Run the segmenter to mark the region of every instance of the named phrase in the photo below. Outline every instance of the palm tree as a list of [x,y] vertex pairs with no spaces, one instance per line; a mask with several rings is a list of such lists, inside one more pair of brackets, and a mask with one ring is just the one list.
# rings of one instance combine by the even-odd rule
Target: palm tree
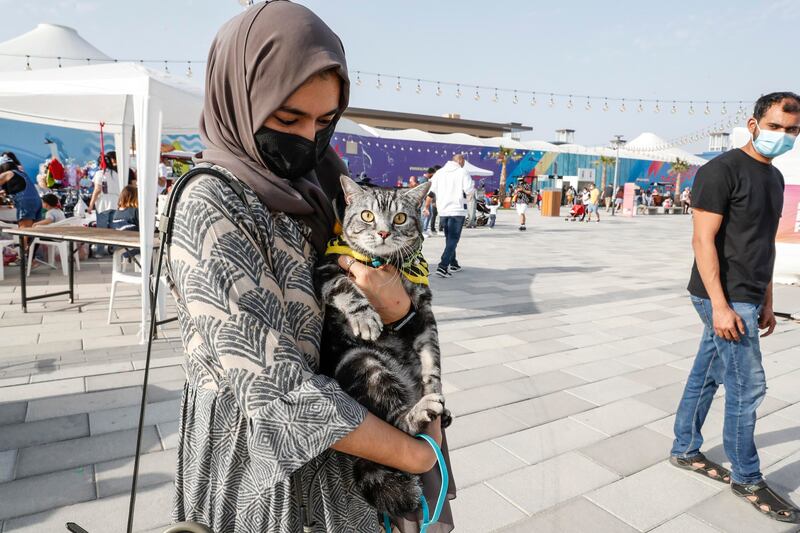
[[673,200],[677,204],[679,201],[681,190],[681,175],[687,171],[691,167],[688,161],[677,158],[671,165],[670,174],[676,174],[675,189],[675,196]]
[[600,156],[593,164],[602,168],[602,173],[600,190],[604,192],[606,187],[607,169],[615,164],[617,158],[609,156]]
[[495,159],[497,163],[501,165],[501,171],[499,187],[499,200],[501,206],[505,196],[506,183],[507,165],[508,161],[519,161],[523,156],[522,154],[518,154],[515,149],[503,147],[502,144],[497,151],[489,154],[489,157]]

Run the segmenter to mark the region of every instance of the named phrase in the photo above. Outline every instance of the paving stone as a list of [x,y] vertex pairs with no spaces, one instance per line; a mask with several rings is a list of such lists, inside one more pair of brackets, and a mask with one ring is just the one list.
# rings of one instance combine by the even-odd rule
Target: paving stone
[[563,369],[577,365],[578,362],[570,358],[569,353],[554,353],[525,359],[508,363],[505,365],[523,374],[531,376],[544,373]]
[[511,335],[505,334],[467,340],[456,341],[455,343],[473,351],[478,351],[497,348],[507,348],[520,345],[525,344],[525,341],[516,338]]
[[798,451],[763,470],[766,477],[769,483],[788,493],[796,492],[800,491],[800,451]]
[[800,383],[800,370],[788,373],[768,381],[768,388],[770,395],[779,399],[792,403],[800,402],[800,386],[797,385]]
[[497,408],[490,409],[456,417],[452,425],[448,430],[448,438],[450,449],[455,449],[521,430],[528,426],[521,421],[503,412]]
[[17,454],[17,450],[7,450],[5,451],[0,451],[0,484],[13,480],[14,475],[14,468]]
[[682,514],[654,529],[649,533],[721,533],[719,530],[688,514]]
[[486,485],[480,484],[458,491],[458,497],[450,502],[454,518],[457,517],[459,533],[484,533],[497,529],[526,517],[524,513]]
[[[19,423],[24,421],[27,409],[27,402],[18,402],[16,403],[0,403],[0,426]],[[1,393],[5,394],[5,389],[3,389]],[[2,401],[6,401],[4,397]]]
[[628,476],[655,464],[666,460],[669,456],[672,443],[672,439],[644,427],[637,427],[636,429],[608,438],[580,449],[580,453],[624,476]]
[[612,533],[638,533],[636,530],[584,498],[579,497],[547,510],[534,516],[500,530],[505,533]]
[[537,397],[559,391],[585,383],[581,378],[559,371],[554,371],[522,379],[511,381],[504,384],[509,390],[516,391],[523,395],[525,399]]
[[528,427],[537,426],[551,421],[594,408],[595,405],[564,392],[560,391],[555,393],[500,407],[499,411],[521,421]]
[[37,383],[22,385],[4,387],[2,391],[3,401],[35,400],[39,398],[46,398],[68,394],[79,393],[84,392],[84,382],[82,378],[72,378],[53,382]]
[[[87,391],[94,391],[110,389],[116,389],[122,387],[135,386],[139,386],[143,384],[144,371],[131,371],[111,375],[95,376],[88,376],[86,379],[86,385]],[[182,380],[186,378],[185,370],[180,366],[151,367],[149,378],[149,383],[154,384],[178,380]]]
[[530,463],[534,464],[549,458],[571,450],[583,447],[587,445],[605,439],[606,435],[571,419],[561,419],[546,424],[494,439],[496,443],[513,454]]
[[[98,498],[107,498],[108,496],[130,492],[134,462],[133,458],[127,458],[101,463],[95,465]],[[174,478],[177,461],[176,449],[169,449],[141,455],[137,486],[137,490],[147,487],[171,482]]]
[[727,533],[796,533],[799,525],[778,522],[763,515],[747,502],[737,497],[729,490],[723,490],[718,495],[700,502],[688,509],[688,513],[694,517],[715,527]]
[[524,393],[514,390],[507,383],[484,386],[464,391],[459,391],[449,394],[446,399],[448,407],[455,416],[460,416],[523,400],[527,397]]
[[659,388],[679,382],[685,381],[687,377],[687,372],[665,365],[642,369],[625,375],[626,378],[636,381],[654,388]]
[[684,383],[677,382],[672,384],[634,396],[634,399],[641,401],[668,413],[672,413],[676,412],[685,387]]
[[452,373],[448,373],[446,378],[449,383],[456,386],[459,390],[465,390],[479,386],[508,381],[515,379],[524,378],[525,374],[516,371],[504,365],[494,365],[481,368]]
[[[64,523],[69,521],[76,522],[90,532],[116,532],[125,531],[126,525],[129,499],[128,495],[123,494],[113,497],[59,508],[6,521],[4,532],[27,533],[59,532],[64,531]],[[169,483],[144,489],[137,494],[137,502],[134,526],[135,532],[152,530],[169,522],[174,491],[173,484]],[[59,507],[53,504],[50,508]]]
[[[462,489],[480,482],[523,467],[527,465],[526,463],[492,442],[480,442],[480,443],[458,449],[451,448],[450,455],[453,476],[459,488],[459,494]],[[448,442],[450,439],[450,429],[448,429]]]
[[696,503],[711,497],[722,489],[722,484],[717,483],[718,487],[712,486],[712,481],[704,482],[697,475],[677,469],[665,461],[590,493],[586,497],[602,508],[642,531],[646,531],[680,514]]
[[63,366],[59,369],[49,373],[42,373],[31,376],[31,382],[41,382],[78,377],[93,376],[103,374],[110,374],[132,370],[132,365],[130,361],[125,362],[107,363],[96,365],[79,364],[67,366]]
[[[0,484],[0,519],[7,520],[4,531],[16,531],[13,520],[9,519],[80,502],[91,500],[96,497],[93,475],[93,470],[91,466],[83,468],[77,468],[45,475],[31,477]],[[64,526],[62,521],[57,528],[46,529],[41,523],[36,531],[40,532],[49,531],[63,531]]]
[[575,453],[566,453],[549,460],[504,475],[485,482],[488,485],[528,513],[533,514],[586,492],[613,482],[619,478],[616,474]]
[[563,369],[564,372],[580,377],[588,382],[592,382],[612,377],[630,373],[636,371],[636,367],[613,360],[604,360],[579,365]]
[[677,360],[681,358],[680,356],[655,348],[643,351],[637,352],[624,356],[619,357],[617,360],[623,363],[642,369],[666,364]]
[[615,435],[665,417],[669,414],[642,402],[627,398],[591,410],[572,415],[571,418],[587,425],[607,435]]
[[[91,434],[95,435],[134,428],[138,425],[140,410],[139,406],[130,406],[92,412],[88,416]],[[180,416],[180,399],[176,398],[170,400],[148,403],[145,415],[145,424],[149,425],[178,420]]]
[[651,387],[623,377],[615,377],[569,389],[566,391],[578,397],[598,405],[602,405],[648,391],[653,389]]
[[160,439],[162,447],[165,449],[170,449],[177,448],[179,443],[179,421],[174,421],[164,422],[157,425],[158,435]]
[[[98,392],[93,392],[36,400],[29,402],[27,417],[27,422],[81,413],[88,413],[100,410],[139,404],[141,400],[141,389],[136,387]],[[46,382],[40,385],[47,385]]]
[[[16,474],[18,479],[39,474],[63,470],[134,455],[136,446],[136,430],[129,430],[31,447],[20,450]],[[143,434],[142,449],[146,451],[162,450],[155,428],[151,426],[145,428]]]
[[[149,384],[148,388],[147,397],[148,403],[154,402],[158,402],[181,397],[187,380],[183,377],[182,379]],[[136,402],[140,403],[141,398]]]
[[5,450],[28,447],[42,444],[67,440],[82,437],[89,435],[88,417],[84,414],[73,415],[26,423],[20,423],[12,425],[4,426],[0,432],[0,450]]

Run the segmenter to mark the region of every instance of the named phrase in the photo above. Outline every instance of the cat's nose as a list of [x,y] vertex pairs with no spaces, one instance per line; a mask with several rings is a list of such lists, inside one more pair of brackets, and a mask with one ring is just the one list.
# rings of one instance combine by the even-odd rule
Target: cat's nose
[[390,232],[386,231],[377,231],[378,235],[385,241],[389,236],[390,234]]

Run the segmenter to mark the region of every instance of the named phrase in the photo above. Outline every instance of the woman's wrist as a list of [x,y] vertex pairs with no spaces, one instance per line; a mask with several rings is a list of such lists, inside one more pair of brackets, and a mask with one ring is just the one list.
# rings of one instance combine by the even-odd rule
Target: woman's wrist
[[436,463],[436,456],[429,444],[422,440],[412,437],[408,439],[407,449],[404,457],[408,458],[408,464],[404,470],[413,474],[422,474],[432,469]]

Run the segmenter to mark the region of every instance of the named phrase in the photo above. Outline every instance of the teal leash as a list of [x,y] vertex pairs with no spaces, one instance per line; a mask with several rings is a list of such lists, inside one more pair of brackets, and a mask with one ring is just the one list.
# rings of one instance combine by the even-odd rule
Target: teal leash
[[[446,499],[449,482],[449,476],[443,455],[440,448],[430,436],[426,434],[417,434],[416,437],[425,440],[432,448],[436,455],[442,480],[442,482],[432,518],[429,514],[430,512],[424,493],[420,498],[421,508],[422,506],[423,521],[420,529],[420,533],[425,533],[430,525],[438,521]],[[384,513],[384,526],[386,533],[391,533],[391,522],[388,514]]]

